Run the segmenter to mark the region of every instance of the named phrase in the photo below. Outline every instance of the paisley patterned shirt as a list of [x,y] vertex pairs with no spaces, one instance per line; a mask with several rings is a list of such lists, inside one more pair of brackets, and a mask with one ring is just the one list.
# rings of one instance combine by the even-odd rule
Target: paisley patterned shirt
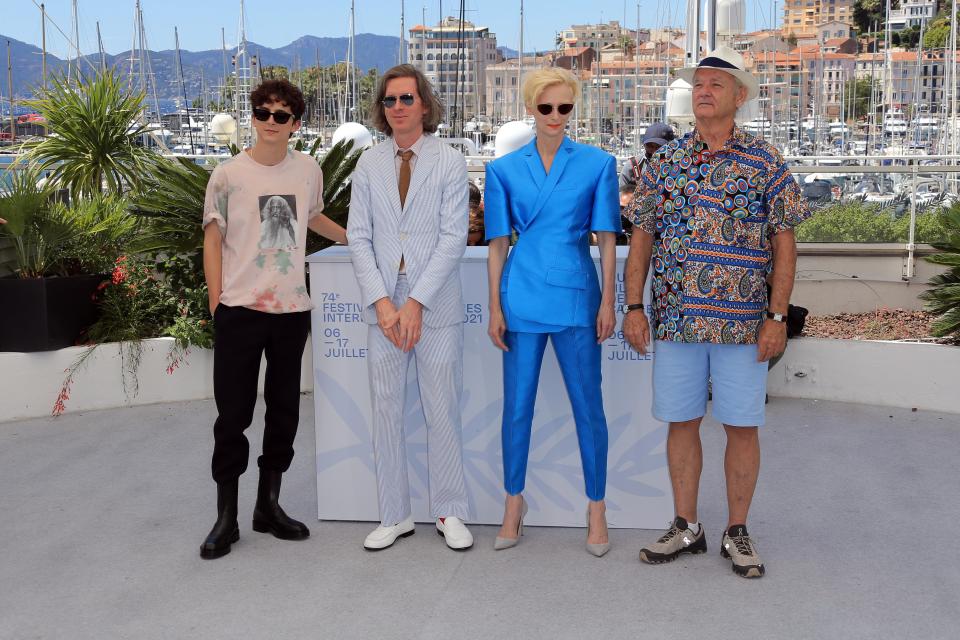
[[645,165],[636,189],[634,204],[623,213],[633,224],[654,236],[653,257],[653,323],[656,339],[691,343],[754,344],[767,307],[766,278],[772,267],[771,236],[795,226],[811,215],[798,186],[779,153],[768,143],[735,127],[731,138],[719,149],[711,152],[695,130],[663,146]]

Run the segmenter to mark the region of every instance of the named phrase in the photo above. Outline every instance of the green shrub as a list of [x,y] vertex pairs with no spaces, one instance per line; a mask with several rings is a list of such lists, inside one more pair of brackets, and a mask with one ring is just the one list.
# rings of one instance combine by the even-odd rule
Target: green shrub
[[[797,242],[842,243],[908,243],[910,221],[909,208],[897,218],[894,214],[894,209],[876,204],[852,201],[832,204],[819,210],[796,229]],[[946,237],[945,220],[942,207],[928,207],[916,213],[915,243],[929,243],[941,240]]]

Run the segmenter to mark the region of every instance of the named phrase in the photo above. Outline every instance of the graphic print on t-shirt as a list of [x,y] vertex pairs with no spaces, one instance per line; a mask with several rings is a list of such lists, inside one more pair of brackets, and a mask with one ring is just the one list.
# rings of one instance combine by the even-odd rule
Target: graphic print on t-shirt
[[260,217],[261,221],[259,249],[290,249],[296,247],[296,238],[295,225],[297,218],[296,199],[295,195],[267,195],[259,197]]

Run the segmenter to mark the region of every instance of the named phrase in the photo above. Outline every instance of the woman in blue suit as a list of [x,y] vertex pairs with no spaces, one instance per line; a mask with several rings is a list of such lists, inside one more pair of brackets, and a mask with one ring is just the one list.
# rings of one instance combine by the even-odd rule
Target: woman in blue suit
[[[524,103],[536,122],[536,137],[528,145],[487,165],[485,185],[485,226],[489,244],[490,338],[503,352],[504,405],[502,427],[502,446],[506,499],[503,523],[494,547],[498,550],[516,545],[522,532],[522,518],[527,509],[523,496],[532,421],[541,363],[548,336],[552,339],[574,415],[588,499],[588,552],[600,557],[609,549],[604,506],[607,447],[607,429],[601,394],[601,344],[615,329],[615,237],[621,231],[615,158],[597,148],[572,142],[564,132],[580,88],[572,73],[556,67],[531,72],[523,86]],[[589,250],[591,232],[596,232],[601,256],[602,290]],[[511,251],[508,242],[513,229],[520,237]]]

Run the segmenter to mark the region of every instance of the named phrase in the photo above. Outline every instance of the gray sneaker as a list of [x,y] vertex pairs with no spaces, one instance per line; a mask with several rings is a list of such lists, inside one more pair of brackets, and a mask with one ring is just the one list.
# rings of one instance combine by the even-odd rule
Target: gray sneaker
[[765,574],[765,569],[754,543],[751,539],[744,525],[733,525],[723,536],[721,544],[721,557],[731,559],[733,571],[742,577],[751,578],[759,578]]
[[639,559],[643,562],[651,564],[657,564],[669,562],[676,559],[682,553],[700,554],[707,551],[707,547],[704,532],[704,528],[701,524],[699,534],[695,535],[688,527],[687,521],[683,518],[678,516],[671,524],[669,529],[654,543],[641,549]]

